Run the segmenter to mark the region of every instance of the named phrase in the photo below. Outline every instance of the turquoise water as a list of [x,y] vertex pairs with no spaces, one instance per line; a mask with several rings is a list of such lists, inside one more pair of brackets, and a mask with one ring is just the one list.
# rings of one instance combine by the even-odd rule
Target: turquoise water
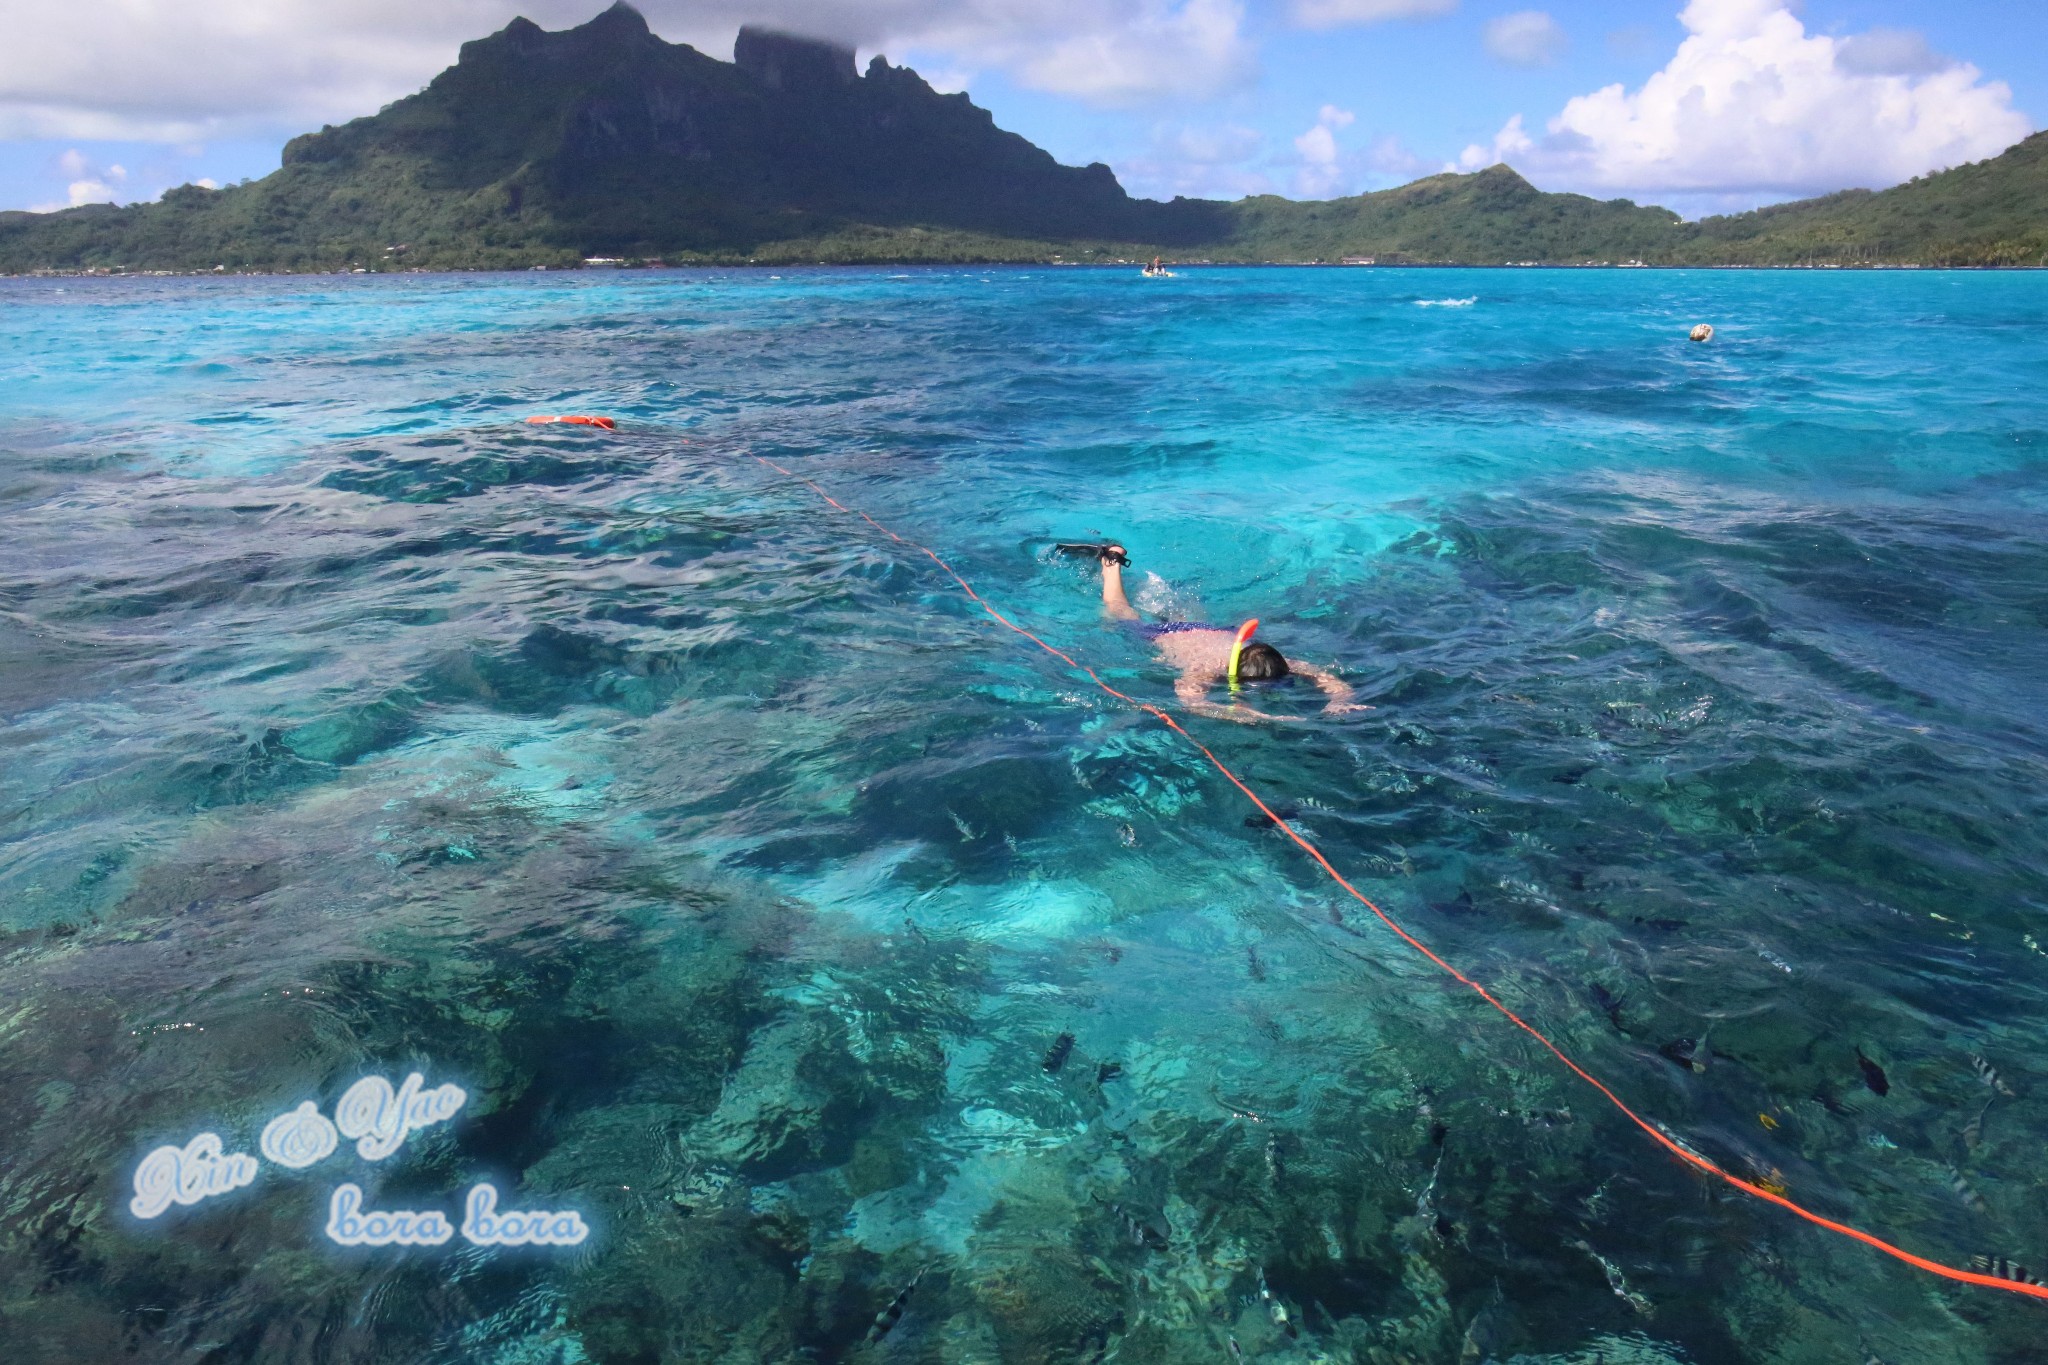
[[[1188,723],[1362,888],[1686,1144],[1815,1208],[1953,1265],[1998,1256],[2048,1271],[2048,741],[2048,278],[2033,274],[1279,270],[1113,272],[1041,270],[0,282],[0,1044],[0,1337],[26,1361],[1530,1361],[2017,1362],[2039,1359],[2040,1303],[1937,1281],[1687,1173],[1534,1045],[1376,925],[1187,746],[983,616],[925,561],[747,457],[765,454],[942,553],[998,606],[1140,697],[1173,697],[1144,642],[1099,620],[1087,570],[1046,552],[1054,539],[1120,538],[1148,610],[1229,624],[1251,614],[1288,655],[1336,666],[1376,710],[1332,718],[1286,687],[1266,699],[1290,727]],[[270,1119],[412,1071],[467,1098],[377,1162],[348,1143],[304,1170],[265,1158],[245,1186],[136,1217],[137,1167],[205,1131],[252,1155]],[[341,1246],[323,1230],[344,1181],[372,1207],[460,1212],[482,1180],[510,1207],[577,1211],[591,1230],[577,1246]],[[521,425],[530,412],[611,413],[616,434]]]

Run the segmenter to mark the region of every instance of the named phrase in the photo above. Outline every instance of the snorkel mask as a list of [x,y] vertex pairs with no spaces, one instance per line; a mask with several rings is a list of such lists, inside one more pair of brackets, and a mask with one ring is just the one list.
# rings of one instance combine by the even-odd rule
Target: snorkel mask
[[1244,649],[1259,625],[1257,617],[1244,622],[1237,630],[1229,655],[1227,674],[1229,688],[1233,693],[1241,690],[1239,674],[1241,656]]

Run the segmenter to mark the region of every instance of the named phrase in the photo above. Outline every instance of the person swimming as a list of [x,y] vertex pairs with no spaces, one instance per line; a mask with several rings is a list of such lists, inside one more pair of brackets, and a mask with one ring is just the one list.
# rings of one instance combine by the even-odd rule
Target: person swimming
[[1251,639],[1258,623],[1252,620],[1235,631],[1183,620],[1145,622],[1126,596],[1121,573],[1130,558],[1122,545],[1111,543],[1098,546],[1060,546],[1067,553],[1091,553],[1100,560],[1103,610],[1112,619],[1133,623],[1178,672],[1175,695],[1190,711],[1214,718],[1249,723],[1259,720],[1297,720],[1260,711],[1235,699],[1227,706],[1209,701],[1209,693],[1217,683],[1228,683],[1234,693],[1243,682],[1269,682],[1295,675],[1307,678],[1328,697],[1323,713],[1334,715],[1372,708],[1352,702],[1353,688],[1327,670],[1287,658],[1271,645]]

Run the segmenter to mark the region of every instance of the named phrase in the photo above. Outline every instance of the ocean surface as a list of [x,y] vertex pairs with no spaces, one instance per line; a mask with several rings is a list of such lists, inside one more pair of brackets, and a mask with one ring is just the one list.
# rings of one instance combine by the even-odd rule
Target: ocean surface
[[[1183,740],[983,614],[926,556],[751,457],[769,458],[950,562],[992,605],[1137,698],[1172,705],[1174,678],[1137,634],[1101,619],[1092,565],[1050,552],[1055,540],[1121,540],[1139,605],[1166,619],[1262,622],[1261,639],[1344,675],[1373,710],[1326,716],[1304,686],[1257,690],[1286,723],[1184,722],[1360,889],[1678,1142],[1767,1189],[1949,1266],[2048,1267],[2048,274],[1597,271],[964,269],[0,282],[0,1353],[10,1362],[1535,1362],[2017,1365],[2040,1360],[2048,1303],[1933,1277],[1688,1169],[1516,1027],[1388,932]],[[558,413],[610,414],[616,432],[522,423]],[[479,1186],[531,1219],[467,1219]]]

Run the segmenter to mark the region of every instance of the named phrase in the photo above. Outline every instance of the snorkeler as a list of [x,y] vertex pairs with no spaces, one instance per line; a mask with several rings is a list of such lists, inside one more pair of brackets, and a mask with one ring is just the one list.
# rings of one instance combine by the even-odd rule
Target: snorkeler
[[1063,545],[1058,548],[1069,554],[1091,554],[1100,560],[1104,613],[1117,620],[1138,623],[1138,629],[1153,642],[1163,659],[1179,671],[1174,691],[1183,705],[1199,715],[1247,723],[1257,720],[1296,720],[1300,718],[1269,715],[1233,699],[1227,707],[1208,700],[1209,691],[1219,682],[1227,682],[1235,693],[1240,683],[1275,681],[1293,675],[1306,677],[1328,696],[1324,714],[1340,714],[1372,708],[1352,702],[1353,688],[1326,670],[1284,657],[1276,648],[1250,638],[1258,623],[1252,620],[1236,631],[1185,621],[1143,622],[1124,591],[1121,568],[1130,561],[1122,545],[1111,543],[1098,546]]

